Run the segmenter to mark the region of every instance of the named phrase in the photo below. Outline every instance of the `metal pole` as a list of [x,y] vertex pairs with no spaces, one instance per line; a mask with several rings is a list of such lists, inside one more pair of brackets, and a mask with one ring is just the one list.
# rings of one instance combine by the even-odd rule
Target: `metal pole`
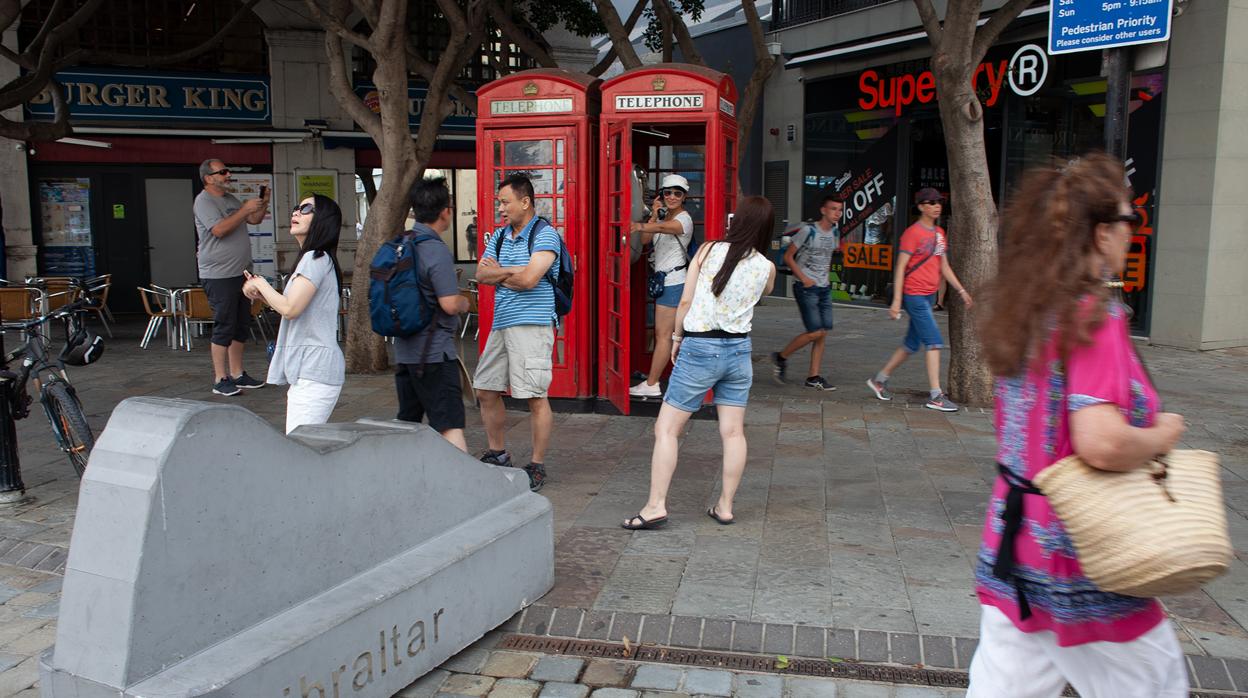
[[1128,94],[1130,89],[1129,48],[1110,48],[1103,51],[1103,73],[1107,80],[1105,117],[1104,126],[1105,150],[1111,155],[1119,159],[1125,159],[1126,155]]
[[[17,447],[16,426],[12,408],[14,396],[19,388],[16,384],[16,377],[7,371],[7,364],[0,373],[0,505],[7,505],[25,501],[25,487],[21,477],[20,464]],[[4,341],[4,333],[0,330],[0,360],[5,356]]]

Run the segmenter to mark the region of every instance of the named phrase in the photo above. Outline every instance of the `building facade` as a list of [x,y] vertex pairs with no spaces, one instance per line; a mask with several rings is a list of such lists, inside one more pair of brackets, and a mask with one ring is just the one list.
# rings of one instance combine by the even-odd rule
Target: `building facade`
[[[917,216],[911,201],[914,191],[929,186],[948,193],[948,170],[926,35],[911,1],[848,0],[841,2],[779,4],[772,17],[773,39],[781,43],[786,62],[771,78],[764,100],[763,180],[765,192],[793,222],[814,218],[820,196],[831,192],[846,200],[847,249],[835,274],[840,301],[885,302],[896,238]],[[1136,332],[1162,344],[1203,349],[1248,345],[1248,278],[1235,269],[1248,261],[1248,232],[1245,203],[1230,193],[1229,184],[1248,173],[1248,134],[1240,127],[1246,117],[1244,49],[1231,42],[1233,28],[1248,20],[1248,9],[1233,3],[1193,0],[1179,3],[1169,43],[1132,47],[1127,147],[1128,177],[1145,223],[1133,240],[1125,283]],[[1103,148],[1105,85],[1099,51],[1049,56],[1046,51],[1048,5],[1038,2],[1011,25],[975,71],[975,87],[985,108],[985,137],[994,198],[1000,206],[1027,167]],[[989,0],[986,13],[1003,4]]]

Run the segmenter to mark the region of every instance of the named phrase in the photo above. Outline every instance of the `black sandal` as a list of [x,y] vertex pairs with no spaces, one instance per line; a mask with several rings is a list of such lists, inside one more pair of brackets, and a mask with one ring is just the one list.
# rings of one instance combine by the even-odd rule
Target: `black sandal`
[[[648,520],[638,514],[621,523],[621,527],[628,530],[652,530],[657,529],[666,524],[669,517],[665,516],[652,520]],[[635,521],[640,523],[634,523]]]
[[720,517],[717,512],[715,506],[713,506],[707,509],[707,515],[721,525],[730,525],[735,523],[735,518],[727,519]]

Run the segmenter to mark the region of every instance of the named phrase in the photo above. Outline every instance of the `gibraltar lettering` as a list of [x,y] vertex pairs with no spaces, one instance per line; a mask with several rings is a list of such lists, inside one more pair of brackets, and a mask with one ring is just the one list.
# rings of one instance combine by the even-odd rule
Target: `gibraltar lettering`
[[670,110],[701,110],[704,105],[703,94],[659,94],[657,95],[617,95],[615,101],[615,107],[617,111]]

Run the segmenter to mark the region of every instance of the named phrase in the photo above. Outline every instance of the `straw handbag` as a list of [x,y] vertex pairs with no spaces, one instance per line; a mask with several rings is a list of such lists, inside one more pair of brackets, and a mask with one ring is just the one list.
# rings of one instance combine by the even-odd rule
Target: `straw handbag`
[[1086,576],[1102,590],[1141,598],[1190,592],[1226,571],[1233,553],[1228,536],[1218,454],[1200,450],[1175,450],[1144,468],[1128,472],[1112,472],[1093,468],[1073,454],[1044,469],[1033,479],[1062,521],[1077,550],[1080,564]]

